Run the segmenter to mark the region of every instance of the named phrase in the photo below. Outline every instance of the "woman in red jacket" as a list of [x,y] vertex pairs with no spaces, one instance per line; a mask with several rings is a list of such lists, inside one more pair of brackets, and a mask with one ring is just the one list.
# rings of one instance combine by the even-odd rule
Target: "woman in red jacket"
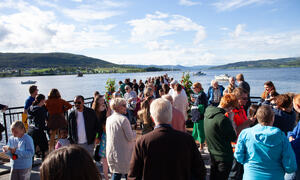
[[61,98],[61,96],[58,90],[54,88],[54,89],[51,90],[48,95],[48,98],[45,103],[46,107],[48,111],[49,116],[47,124],[47,126],[50,130],[50,139],[49,150],[50,152],[55,149],[54,148],[55,144],[54,140],[56,135],[57,135],[59,127],[60,128],[65,127],[67,126],[67,122],[64,115],[64,112],[72,108],[72,105],[68,102]]

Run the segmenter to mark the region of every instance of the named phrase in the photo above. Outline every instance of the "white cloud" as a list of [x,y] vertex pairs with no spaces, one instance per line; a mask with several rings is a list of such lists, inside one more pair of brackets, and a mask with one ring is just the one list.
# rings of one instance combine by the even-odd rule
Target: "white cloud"
[[82,0],[72,0],[70,1],[77,2],[82,2]]
[[180,5],[187,6],[192,6],[202,4],[200,2],[196,2],[188,0],[180,0],[179,3]]
[[89,9],[83,8],[79,8],[77,9],[64,9],[63,12],[65,15],[70,17],[77,21],[83,22],[91,20],[101,20],[109,18],[115,16],[120,15],[123,13],[119,11],[100,11]]
[[242,35],[243,34],[247,34],[247,32],[245,30],[246,25],[244,24],[238,24],[235,29],[234,32],[230,33],[230,35],[234,37],[238,37]]
[[[48,11],[42,10],[25,2],[21,1],[18,3],[13,3],[14,5],[7,3],[5,7],[14,9],[15,13],[0,16],[0,50],[6,52],[51,52],[56,51],[73,52],[77,53],[84,50],[95,48],[106,48],[118,43],[120,42],[107,32],[117,25],[111,24],[106,25],[104,24],[100,24],[95,26],[87,25],[82,28],[79,26],[71,24],[60,23],[58,18],[53,11],[48,10]],[[0,3],[0,8],[4,8],[4,5]]]
[[214,6],[220,11],[225,11],[237,9],[245,6],[259,4],[273,3],[276,0],[218,0],[217,2],[213,3],[213,7]]
[[163,13],[159,12],[155,12],[155,14],[149,14],[143,19],[138,19],[129,21],[128,24],[133,27],[131,34],[131,42],[141,43],[148,42],[157,41],[161,40],[161,38],[181,32],[195,32],[194,41],[195,45],[199,43],[204,39],[205,39],[206,35],[204,27],[194,22],[189,18],[179,15],[170,15]]

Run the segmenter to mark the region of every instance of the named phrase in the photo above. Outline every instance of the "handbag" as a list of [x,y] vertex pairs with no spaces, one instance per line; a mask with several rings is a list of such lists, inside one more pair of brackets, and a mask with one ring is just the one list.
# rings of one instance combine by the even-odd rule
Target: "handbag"
[[93,157],[95,161],[99,162],[101,160],[101,156],[99,156],[100,144],[96,145],[96,146],[94,150],[94,156]]

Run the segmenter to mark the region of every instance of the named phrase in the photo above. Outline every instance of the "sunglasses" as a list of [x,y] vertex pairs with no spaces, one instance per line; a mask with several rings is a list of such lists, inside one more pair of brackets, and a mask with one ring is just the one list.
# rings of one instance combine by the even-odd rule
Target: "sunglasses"
[[76,104],[80,105],[82,103],[80,101],[76,102],[75,100],[74,102],[75,106]]

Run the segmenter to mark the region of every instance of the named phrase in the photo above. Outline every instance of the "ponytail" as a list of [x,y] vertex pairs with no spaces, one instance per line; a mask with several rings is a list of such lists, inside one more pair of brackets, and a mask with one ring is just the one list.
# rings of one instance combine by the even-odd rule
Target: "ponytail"
[[38,94],[35,98],[35,100],[32,105],[34,106],[38,105],[41,101],[45,99],[45,96],[42,94]]

